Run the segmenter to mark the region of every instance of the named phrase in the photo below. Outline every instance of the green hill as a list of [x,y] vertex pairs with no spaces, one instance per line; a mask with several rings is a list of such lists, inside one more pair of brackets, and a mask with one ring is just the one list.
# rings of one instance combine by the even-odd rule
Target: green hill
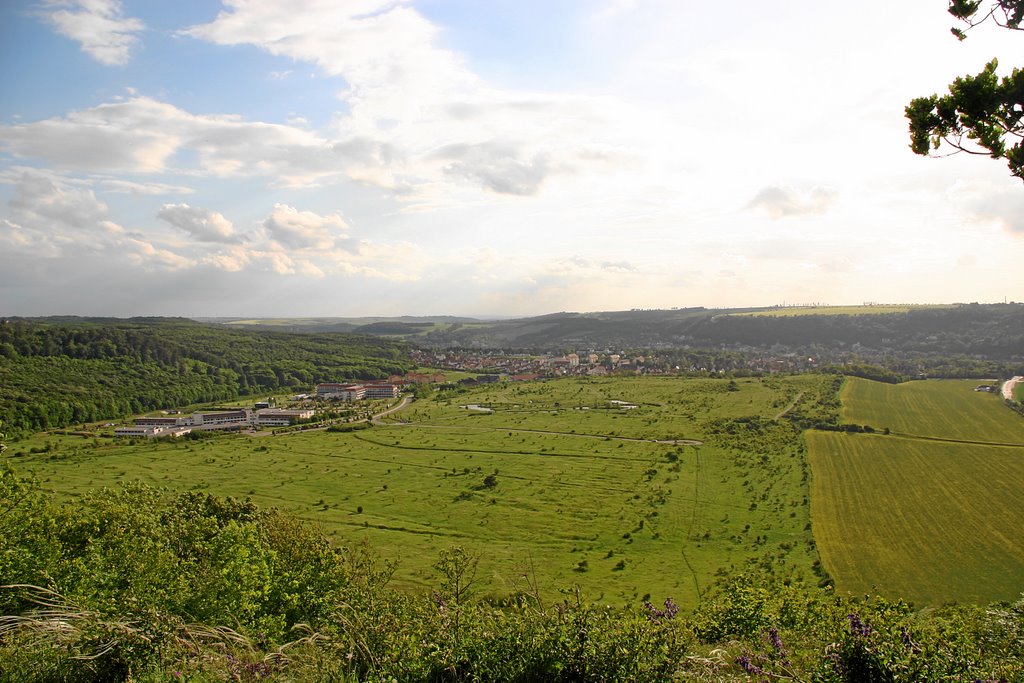
[[276,332],[230,329],[178,319],[136,319],[116,321],[80,319],[34,320],[0,320],[0,413],[10,431],[23,432],[119,417],[160,408],[167,408],[282,390],[306,390],[317,382],[350,379],[376,379],[403,372],[410,366],[405,345],[375,337],[340,334],[299,335]]

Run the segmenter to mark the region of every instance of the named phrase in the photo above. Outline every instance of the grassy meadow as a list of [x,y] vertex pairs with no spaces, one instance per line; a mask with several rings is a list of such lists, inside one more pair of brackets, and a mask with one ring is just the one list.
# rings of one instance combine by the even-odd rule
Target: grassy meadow
[[696,606],[716,577],[728,572],[756,571],[798,581],[817,582],[811,567],[816,558],[810,528],[806,458],[800,433],[779,416],[789,410],[816,411],[831,395],[831,378],[817,376],[736,380],[645,378],[581,379],[495,385],[463,392],[443,391],[419,400],[370,429],[352,433],[306,432],[264,436],[222,435],[207,440],[153,443],[43,434],[11,445],[11,462],[21,473],[33,472],[45,489],[70,497],[104,486],[138,482],[179,490],[200,490],[221,496],[250,497],[262,506],[276,506],[316,523],[341,544],[367,540],[383,558],[397,561],[396,585],[415,589],[436,581],[434,563],[441,549],[460,544],[479,554],[478,588],[481,594],[503,595],[535,586],[546,596],[578,584],[587,598],[616,604],[633,603],[648,594],[656,602],[670,596],[685,606]]
[[811,511],[819,553],[839,590],[900,596],[925,605],[954,600],[976,602],[1015,599],[1024,589],[1024,552],[1020,532],[1024,525],[1024,493],[1018,484],[1024,479],[1024,418],[1005,408],[994,394],[973,391],[976,381],[931,380],[892,385],[849,377],[842,392],[844,420],[893,430],[891,435],[811,432],[806,435],[812,471]]

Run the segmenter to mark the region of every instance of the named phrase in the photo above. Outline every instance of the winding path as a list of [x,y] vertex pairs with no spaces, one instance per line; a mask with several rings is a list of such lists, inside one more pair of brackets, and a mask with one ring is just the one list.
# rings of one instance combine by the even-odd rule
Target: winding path
[[1016,385],[1024,380],[1024,377],[1020,376],[1014,376],[1014,377],[1004,382],[1001,389],[1002,397],[1006,400],[1014,400],[1014,393]]

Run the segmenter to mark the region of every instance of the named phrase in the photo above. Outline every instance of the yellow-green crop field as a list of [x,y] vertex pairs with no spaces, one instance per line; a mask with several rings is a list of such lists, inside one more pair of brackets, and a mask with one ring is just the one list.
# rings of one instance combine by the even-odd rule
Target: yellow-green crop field
[[[820,376],[740,380],[659,378],[568,380],[491,386],[460,393],[440,392],[388,417],[388,423],[348,434],[316,431],[263,436],[223,435],[206,440],[153,443],[44,434],[10,446],[11,462],[21,473],[33,472],[44,488],[63,496],[75,496],[99,487],[139,482],[175,490],[197,490],[221,496],[249,497],[262,506],[276,506],[318,524],[340,544],[366,540],[384,558],[398,562],[395,584],[414,590],[435,582],[433,566],[441,549],[460,544],[480,554],[478,587],[483,594],[506,595],[536,582],[547,597],[578,584],[588,599],[633,604],[648,593],[656,603],[667,596],[693,607],[722,572],[758,571],[815,584],[805,453],[799,432],[776,415],[795,405],[809,406],[830,396],[832,379]],[[462,407],[488,405],[493,413]]]
[[892,384],[848,377],[841,394],[843,406],[842,417],[846,423],[864,424],[880,429],[887,427],[897,433],[924,437],[990,443],[1024,444],[1024,420],[1003,406],[1001,397],[994,393],[973,391],[978,385],[992,383],[975,380],[930,380]]
[[920,604],[939,604],[953,600],[979,602],[1015,599],[1024,588],[1024,418],[1003,406],[995,395],[972,391],[977,382],[933,380],[891,385],[849,378],[842,394],[847,422],[892,428],[892,435],[825,432],[809,432],[806,437],[812,470],[811,512],[820,558],[842,591],[900,596]]
[[750,312],[738,313],[733,315],[787,317],[815,315],[877,315],[901,313],[906,313],[913,310],[954,308],[954,305],[907,305],[833,306],[798,306]]

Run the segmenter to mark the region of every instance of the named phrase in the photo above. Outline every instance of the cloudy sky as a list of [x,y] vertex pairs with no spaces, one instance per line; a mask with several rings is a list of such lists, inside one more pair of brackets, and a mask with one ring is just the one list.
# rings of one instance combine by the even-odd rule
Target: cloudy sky
[[982,27],[958,44],[941,0],[886,0],[701,3],[665,0],[235,0],[178,3],[124,0],[0,2],[0,314],[245,316],[515,314],[688,306],[770,305],[785,302],[936,302],[1020,300],[1024,231],[1024,187],[1001,163],[977,157],[921,158],[909,152],[903,107],[914,97],[940,91],[957,75],[978,72],[991,57],[1001,57],[1001,72],[1020,64],[1024,38],[996,27]]

